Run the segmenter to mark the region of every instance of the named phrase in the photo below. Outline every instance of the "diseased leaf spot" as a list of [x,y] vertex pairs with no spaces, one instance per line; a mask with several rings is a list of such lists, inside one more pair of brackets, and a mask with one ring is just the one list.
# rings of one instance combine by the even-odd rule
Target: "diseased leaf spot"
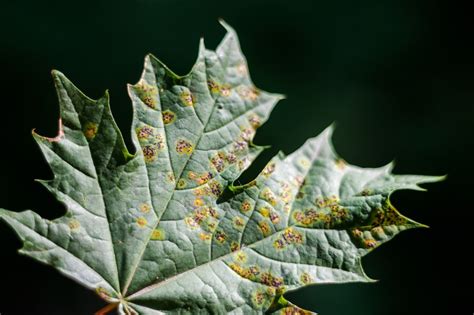
[[256,129],[261,125],[261,121],[260,117],[256,114],[251,114],[248,116],[248,120],[251,126]]
[[260,221],[258,225],[263,235],[266,236],[270,235],[271,231],[269,224],[265,221]]
[[202,198],[196,198],[193,203],[195,205],[193,206],[199,207],[204,205],[204,202]]
[[304,272],[300,275],[300,279],[301,283],[306,285],[312,283],[312,278],[310,274],[306,272]]
[[98,131],[98,124],[91,122],[89,122],[85,124],[83,130],[84,135],[89,141],[93,139],[96,135]]
[[372,248],[376,247],[377,243],[377,241],[373,239],[366,239],[365,241],[364,239],[364,244],[366,248]]
[[225,84],[220,87],[220,92],[222,96],[226,97],[230,96],[231,92],[231,87],[229,85]]
[[185,179],[182,178],[178,180],[177,187],[179,189],[184,189],[187,185],[187,183]]
[[105,300],[109,300],[111,298],[111,294],[104,288],[99,286],[99,287],[96,288],[96,292],[101,298]]
[[162,228],[158,228],[153,230],[151,237],[152,240],[156,240],[161,241],[165,239],[166,238],[166,234],[165,230],[161,229]]
[[251,162],[249,161],[251,160],[246,157],[238,161],[238,166],[241,171],[245,169],[249,166]]
[[274,241],[273,246],[277,249],[283,249],[287,247],[287,245],[298,244],[302,244],[303,242],[303,236],[302,234],[291,227],[286,229],[285,229],[283,233]]
[[189,214],[184,220],[187,225],[192,229],[200,227],[207,230],[212,231],[216,228],[216,221],[218,217],[218,213],[213,207],[207,206],[203,206],[198,208],[194,211]]
[[147,221],[144,217],[140,217],[136,219],[136,222],[138,226],[143,228],[144,227],[146,226],[148,222]]
[[234,228],[236,228],[238,230],[242,230],[242,228],[243,228],[245,224],[245,220],[242,218],[238,216],[236,216],[235,218],[234,216],[233,222]]
[[193,106],[195,102],[195,99],[193,94],[190,93],[192,92],[186,91],[180,94],[180,98],[182,102],[185,106]]
[[275,170],[276,165],[275,162],[269,162],[265,167],[262,172],[263,175],[268,178]]
[[151,206],[150,205],[146,203],[141,203],[143,204],[140,204],[139,208],[142,213],[146,213],[150,212],[151,208]]
[[211,240],[212,236],[212,234],[210,233],[205,232],[201,232],[199,235],[199,236],[202,241],[209,242]]
[[142,147],[142,151],[145,159],[145,162],[151,162],[155,160],[157,156],[158,152],[158,149],[156,145],[146,145]]
[[215,233],[214,237],[219,244],[223,244],[227,239],[227,234],[222,230],[217,230]]
[[78,220],[74,219],[73,219],[68,222],[68,225],[71,231],[77,231],[80,227],[80,222]]
[[212,181],[210,181],[208,185],[209,185],[210,192],[216,197],[218,197],[221,195],[222,191],[222,187],[220,183],[218,181],[214,180]]
[[313,314],[312,312],[303,310],[299,308],[292,306],[288,306],[281,310],[280,313],[282,315],[309,315]]
[[220,172],[224,171],[225,167],[226,167],[225,162],[226,157],[224,152],[220,151],[215,156],[211,158],[211,163],[214,168],[219,172]]
[[234,254],[234,256],[235,260],[241,263],[245,263],[247,260],[247,255],[242,251],[240,250]]
[[151,138],[156,136],[156,134],[155,129],[149,126],[146,125],[136,129],[137,136],[140,142],[144,142],[143,141]]
[[237,88],[237,92],[242,99],[245,100],[255,101],[258,97],[260,92],[254,87],[244,86],[240,86]]
[[167,125],[173,123],[176,119],[176,114],[170,110],[164,110],[166,111],[162,112],[162,119],[164,124]]
[[277,202],[277,200],[275,194],[267,187],[265,187],[262,191],[261,196],[259,196],[273,206],[276,206]]
[[245,200],[241,203],[240,208],[241,212],[246,213],[251,210],[252,206],[252,205],[249,200]]
[[343,159],[340,158],[335,161],[336,168],[340,170],[344,170],[346,168],[347,164]]
[[183,139],[181,139],[177,141],[176,146],[176,150],[178,154],[183,154],[190,155],[193,151],[193,146],[190,141]]
[[231,241],[230,248],[232,252],[234,252],[240,249],[240,247],[239,243],[238,243],[234,241],[232,243]]
[[240,63],[237,67],[237,73],[242,76],[246,75],[248,72],[247,66],[246,66],[245,62]]
[[243,130],[242,128],[241,138],[245,140],[246,141],[250,141],[254,138],[255,134],[255,130],[250,128],[244,128]]
[[208,87],[211,93],[215,94],[220,92],[220,88],[219,84],[212,80],[208,80]]

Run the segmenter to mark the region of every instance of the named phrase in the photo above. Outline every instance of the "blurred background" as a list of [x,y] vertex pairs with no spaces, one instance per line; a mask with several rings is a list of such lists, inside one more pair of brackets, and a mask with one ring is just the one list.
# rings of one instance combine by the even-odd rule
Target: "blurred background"
[[[135,83],[141,74],[144,54],[152,52],[178,74],[186,74],[196,58],[199,38],[205,37],[206,47],[215,48],[225,31],[216,21],[221,16],[238,31],[254,82],[259,88],[288,95],[274,111],[270,121],[259,130],[255,143],[272,145],[242,177],[243,182],[253,177],[279,149],[289,153],[333,122],[337,123],[334,141],[338,153],[353,165],[376,167],[396,159],[395,172],[435,175],[448,174],[448,181],[427,186],[428,192],[397,192],[392,196],[393,204],[406,215],[432,228],[408,231],[364,258],[363,262],[368,275],[381,281],[373,284],[331,285],[309,287],[288,295],[291,301],[322,314],[472,314],[474,307],[473,265],[468,256],[473,250],[472,161],[474,126],[474,61],[472,10],[460,2],[431,0],[335,1],[272,1],[238,0],[233,1],[119,0],[43,1],[26,0],[22,1],[2,1],[0,7],[0,34],[1,122],[0,207],[17,210],[34,209],[44,217],[55,218],[65,211],[34,178],[51,179],[51,173],[30,135],[31,128],[46,136],[56,136],[58,105],[49,71],[54,68],[61,70],[90,97],[96,98],[109,88],[112,110],[130,146],[131,105],[126,92],[126,83]],[[0,314],[91,314],[105,305],[98,297],[52,269],[17,254],[20,243],[9,228],[0,223],[1,257]]]

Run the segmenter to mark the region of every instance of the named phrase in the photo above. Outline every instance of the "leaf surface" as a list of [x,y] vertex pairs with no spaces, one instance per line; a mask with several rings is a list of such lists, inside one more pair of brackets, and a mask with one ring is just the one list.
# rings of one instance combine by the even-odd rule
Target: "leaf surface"
[[[96,101],[86,97],[60,72],[52,71],[60,105],[59,134],[53,139],[32,133],[54,174],[53,180],[40,181],[66,208],[66,215],[53,221],[45,220],[32,211],[16,212],[0,209],[0,217],[15,230],[24,243],[21,253],[54,267],[67,276],[95,291],[106,301],[116,305],[121,314],[202,313],[281,313],[288,314],[309,313],[286,301],[282,293],[312,284],[370,281],[361,267],[361,257],[403,230],[423,226],[399,214],[389,201],[390,193],[400,189],[420,189],[419,184],[438,181],[440,177],[391,174],[392,164],[379,168],[362,168],[346,164],[334,151],[331,144],[332,126],[288,156],[281,153],[272,159],[256,179],[243,186],[234,186],[233,182],[245,171],[263,149],[252,142],[256,129],[264,123],[275,105],[283,96],[256,89],[250,78],[246,62],[233,29],[224,23],[228,33],[215,51],[206,49],[201,40],[198,58],[189,74],[179,77],[153,56],[146,57],[142,76],[138,83],[128,87],[134,110],[132,133],[136,154],[129,153],[111,114],[108,93]],[[221,198],[226,190],[230,192],[230,198]]]

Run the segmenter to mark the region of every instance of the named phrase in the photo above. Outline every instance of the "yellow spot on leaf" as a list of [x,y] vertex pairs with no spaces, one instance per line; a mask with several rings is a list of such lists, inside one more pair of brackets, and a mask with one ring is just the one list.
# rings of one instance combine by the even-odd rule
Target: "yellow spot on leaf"
[[97,124],[92,122],[89,122],[84,125],[83,133],[88,140],[92,140],[96,135],[98,131],[98,126]]
[[136,222],[139,227],[145,227],[147,225],[147,221],[144,217],[141,217],[137,218]]
[[164,240],[166,235],[164,230],[160,228],[153,230],[151,237],[152,240]]

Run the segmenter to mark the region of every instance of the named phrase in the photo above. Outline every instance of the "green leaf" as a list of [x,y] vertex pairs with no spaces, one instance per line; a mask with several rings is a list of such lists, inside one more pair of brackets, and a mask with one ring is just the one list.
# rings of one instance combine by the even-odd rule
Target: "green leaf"
[[[265,122],[276,103],[284,97],[260,90],[253,85],[235,33],[229,26],[223,23],[228,32],[216,51],[206,49],[201,41],[197,60],[189,74],[179,77],[153,56],[146,56],[143,74],[138,83],[128,87],[134,110],[132,133],[136,154],[129,153],[110,111],[108,94],[97,100],[89,99],[58,71],[52,72],[60,104],[59,135],[52,139],[32,133],[54,174],[53,180],[40,181],[66,208],[66,215],[53,221],[45,220],[32,211],[16,212],[0,209],[0,217],[14,229],[24,243],[20,253],[52,266],[84,286],[97,292],[100,296],[123,314],[194,313],[309,313],[286,301],[282,293],[312,284],[370,281],[361,267],[361,257],[403,230],[423,226],[400,214],[389,202],[390,193],[400,189],[420,189],[418,184],[439,181],[441,177],[391,174],[392,164],[379,168],[362,168],[346,164],[334,151],[330,142],[332,127],[305,143],[299,150],[288,156],[280,154],[273,158],[255,180],[243,186],[232,185],[264,148],[252,143],[256,129]],[[229,198],[221,198],[226,189]]]

